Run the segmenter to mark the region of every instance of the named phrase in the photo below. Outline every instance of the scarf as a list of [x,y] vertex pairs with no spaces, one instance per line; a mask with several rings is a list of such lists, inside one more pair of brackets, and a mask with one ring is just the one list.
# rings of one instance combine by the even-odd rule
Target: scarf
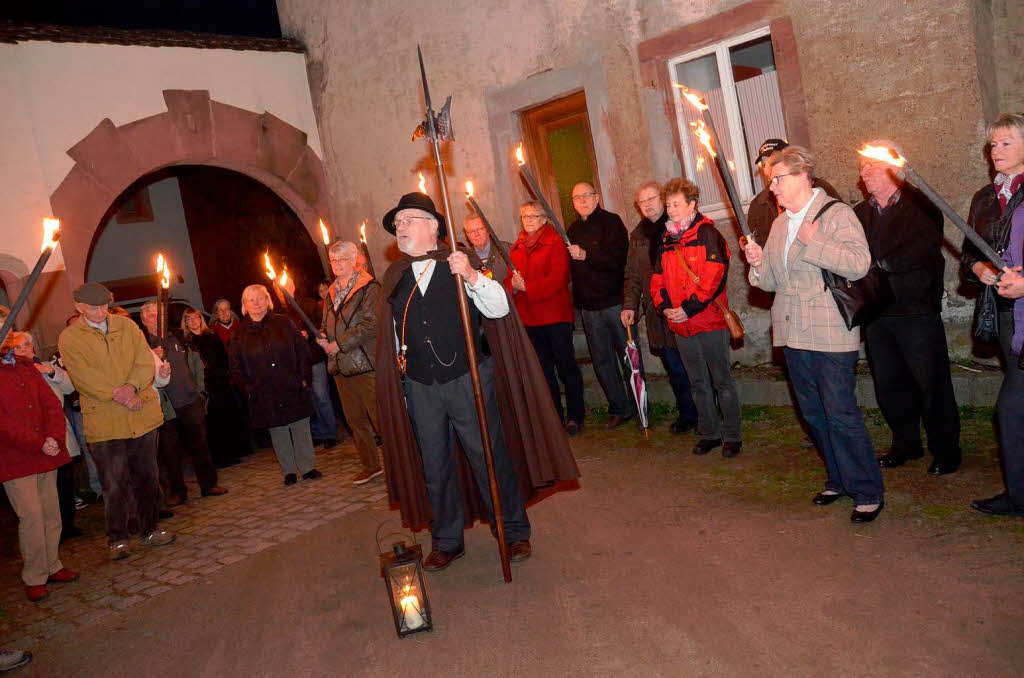
[[678,236],[686,230],[693,222],[697,214],[696,210],[685,222],[678,222],[666,221],[666,229],[668,233],[673,236]]
[[333,300],[333,305],[336,312],[357,281],[359,272],[354,270],[346,286],[342,289],[340,280],[335,280],[335,294]]
[[1005,211],[1009,201],[1024,182],[1024,173],[1011,176],[1006,175],[1002,173],[997,173],[993,181],[994,186],[1001,206],[1001,211]]

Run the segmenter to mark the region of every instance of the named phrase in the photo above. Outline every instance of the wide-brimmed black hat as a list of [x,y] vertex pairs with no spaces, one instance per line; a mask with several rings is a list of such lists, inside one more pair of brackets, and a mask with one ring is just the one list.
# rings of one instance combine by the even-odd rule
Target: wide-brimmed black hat
[[446,236],[446,224],[444,216],[437,211],[431,197],[419,192],[412,192],[402,196],[397,206],[386,213],[383,218],[382,225],[390,234],[395,234],[394,218],[399,211],[406,209],[417,209],[430,214],[439,221],[438,238],[443,240]]

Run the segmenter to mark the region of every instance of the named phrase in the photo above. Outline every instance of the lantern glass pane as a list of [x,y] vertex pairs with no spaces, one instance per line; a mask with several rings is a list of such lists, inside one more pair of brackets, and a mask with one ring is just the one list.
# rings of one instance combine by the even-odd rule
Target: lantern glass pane
[[393,566],[388,569],[388,574],[395,613],[398,618],[399,633],[416,630],[426,626],[430,623],[429,614],[425,601],[425,596],[416,561]]

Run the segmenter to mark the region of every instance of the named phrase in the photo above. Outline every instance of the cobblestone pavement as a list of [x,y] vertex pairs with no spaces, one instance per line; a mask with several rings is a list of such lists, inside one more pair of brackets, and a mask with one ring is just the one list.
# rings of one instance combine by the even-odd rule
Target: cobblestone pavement
[[284,487],[281,470],[271,450],[258,451],[237,465],[219,472],[220,483],[230,491],[222,497],[202,498],[194,480],[190,482],[188,503],[174,508],[175,516],[160,523],[164,528],[177,534],[176,543],[147,549],[133,541],[133,554],[121,562],[109,562],[106,537],[102,532],[102,509],[96,506],[101,521],[87,535],[61,545],[61,562],[82,575],[77,582],[50,586],[50,597],[39,603],[28,602],[20,576],[20,558],[6,558],[0,568],[0,647],[27,649],[40,640],[63,635],[221,569],[271,547],[288,542],[303,532],[378,502],[386,503],[386,489],[381,478],[359,488],[349,482],[360,469],[354,447],[350,443],[317,453],[317,466],[325,477]]

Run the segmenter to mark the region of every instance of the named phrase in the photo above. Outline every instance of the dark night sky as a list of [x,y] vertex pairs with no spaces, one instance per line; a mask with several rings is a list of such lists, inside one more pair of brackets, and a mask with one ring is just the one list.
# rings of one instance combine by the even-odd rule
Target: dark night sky
[[0,18],[18,22],[47,23],[71,26],[97,26],[126,29],[158,29],[272,38],[280,38],[281,34],[275,0],[134,0],[81,0],[77,2],[43,2],[3,2],[0,8]]

